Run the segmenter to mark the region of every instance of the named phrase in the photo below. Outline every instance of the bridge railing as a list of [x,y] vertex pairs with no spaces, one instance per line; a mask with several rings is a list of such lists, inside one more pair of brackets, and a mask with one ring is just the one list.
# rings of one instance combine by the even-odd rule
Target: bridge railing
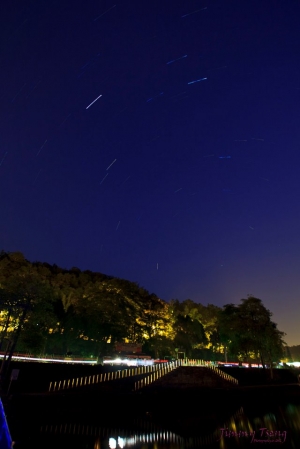
[[238,384],[238,380],[232,376],[226,373],[219,369],[215,362],[211,361],[207,361],[195,359],[185,359],[183,360],[182,361],[182,366],[201,366],[206,367],[212,370],[218,375],[222,378],[226,380],[235,384]]
[[238,384],[238,380],[224,372],[215,366],[214,362],[197,359],[182,359],[172,363],[168,364],[168,366],[163,366],[159,368],[156,372],[146,377],[135,382],[135,390],[138,390],[144,387],[149,385],[173,370],[180,366],[198,366],[205,367],[212,370],[219,376],[225,380],[237,385]]
[[50,382],[48,390],[49,392],[53,392],[66,389],[76,388],[88,385],[96,384],[105,382],[115,380],[131,377],[144,374],[149,374],[154,373],[158,371],[163,367],[174,364],[178,365],[177,360],[176,362],[164,363],[148,366],[143,366],[115,371],[98,374],[87,376],[72,378],[56,381]]
[[66,389],[79,388],[83,386],[101,383],[109,381],[131,377],[139,375],[146,374],[145,378],[140,380],[135,383],[135,390],[139,389],[153,382],[179,366],[199,366],[206,367],[213,370],[216,374],[225,380],[237,385],[238,381],[237,379],[224,372],[215,366],[214,362],[197,359],[179,359],[173,362],[164,363],[148,366],[143,366],[98,374],[55,381],[50,382],[48,391],[53,392]]
[[213,365],[207,367],[210,369],[211,369],[218,375],[222,378],[234,384],[238,385],[238,380],[232,376],[224,372],[217,367]]
[[214,362],[209,361],[205,361],[201,359],[187,359],[187,358],[181,360],[181,366],[210,366],[214,365]]
[[181,360],[177,360],[177,361],[166,364],[165,364],[153,373],[147,376],[146,377],[135,382],[134,389],[135,391],[147,386],[151,384],[160,378],[164,376],[178,367],[182,365]]

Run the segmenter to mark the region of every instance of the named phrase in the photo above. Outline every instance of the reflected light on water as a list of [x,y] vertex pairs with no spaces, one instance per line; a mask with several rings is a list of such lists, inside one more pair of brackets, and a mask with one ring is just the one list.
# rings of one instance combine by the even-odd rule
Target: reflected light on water
[[112,449],[116,449],[117,445],[117,440],[116,442],[115,438],[109,438],[109,448]]
[[125,445],[124,443],[124,439],[120,437],[118,437],[118,444],[121,449],[123,449]]
[[99,438],[97,438],[94,445],[94,449],[101,449],[100,441]]
[[160,426],[159,422],[155,423],[151,420],[141,418],[133,419],[131,425],[128,421],[125,427],[120,426],[103,427],[94,422],[94,425],[81,423],[51,424],[43,425],[40,429],[41,434],[47,434],[53,438],[53,443],[62,441],[63,434],[79,442],[78,437],[87,448],[100,449],[190,449],[209,447],[215,449],[228,449],[247,448],[252,443],[277,443],[281,443],[288,449],[300,449],[300,405],[289,404],[281,405],[265,406],[258,405],[257,409],[249,404],[239,409],[230,417],[222,422],[219,418],[213,419],[206,427],[200,419],[193,424],[193,431],[189,432],[188,428],[184,430],[185,436],[179,431],[175,433],[166,427]]
[[242,448],[249,447],[249,443],[262,443],[287,444],[289,448],[299,448],[300,424],[300,405],[289,404],[285,406],[277,407],[276,411],[273,410],[269,412],[254,416],[250,413],[233,416],[221,430],[220,449],[228,449],[238,447]]

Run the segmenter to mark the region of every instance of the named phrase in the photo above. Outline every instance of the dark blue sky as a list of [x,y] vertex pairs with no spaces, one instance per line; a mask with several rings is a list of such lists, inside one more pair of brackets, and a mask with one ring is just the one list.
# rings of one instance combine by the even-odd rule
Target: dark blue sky
[[259,297],[274,314],[273,319],[286,334],[288,344],[300,344],[299,315],[300,255],[300,102],[300,2],[295,0],[199,0],[147,1],[123,0],[117,4],[111,1],[74,0],[70,2],[13,0],[1,5],[0,24],[0,124],[0,181],[1,201],[0,248],[9,251],[22,251],[28,260],[54,263],[65,268],[76,266],[134,281],[165,300],[189,298],[203,304],[237,303],[249,294]]

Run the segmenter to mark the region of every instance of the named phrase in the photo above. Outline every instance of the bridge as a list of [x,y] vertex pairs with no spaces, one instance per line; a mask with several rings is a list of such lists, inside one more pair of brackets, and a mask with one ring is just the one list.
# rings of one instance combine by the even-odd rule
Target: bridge
[[117,387],[125,384],[124,379],[133,379],[132,390],[137,391],[149,386],[154,383],[165,387],[170,385],[179,387],[181,385],[186,384],[201,387],[212,387],[216,386],[221,387],[225,387],[231,385],[237,386],[239,382],[235,378],[225,373],[213,364],[202,360],[188,359],[183,359],[168,363],[164,363],[148,366],[141,366],[133,368],[125,369],[94,375],[70,378],[50,382],[48,392],[53,393],[69,390],[73,391],[98,385],[106,387],[108,383],[113,384]]

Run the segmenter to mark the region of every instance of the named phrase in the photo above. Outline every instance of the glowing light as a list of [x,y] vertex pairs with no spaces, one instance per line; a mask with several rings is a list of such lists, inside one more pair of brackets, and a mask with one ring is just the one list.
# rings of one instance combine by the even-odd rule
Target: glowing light
[[116,449],[117,445],[117,440],[116,442],[115,438],[109,438],[109,445],[110,449]]
[[123,358],[119,357],[117,358],[105,357],[103,360],[103,364],[116,365],[137,366],[150,366],[154,365],[154,361],[153,359],[141,358]]
[[125,442],[123,438],[119,437],[118,438],[118,444],[121,449],[123,449],[125,445]]
[[[84,364],[97,364],[97,360],[82,360],[68,359],[60,358],[62,359],[49,358],[45,358],[21,356],[15,355],[17,356],[12,356],[12,359],[17,360],[25,360],[32,361],[45,362],[66,363],[79,364],[77,363]],[[0,358],[2,358],[5,356],[2,354],[0,354]]]
[[300,362],[289,362],[291,363],[285,363],[289,366],[300,367]]

